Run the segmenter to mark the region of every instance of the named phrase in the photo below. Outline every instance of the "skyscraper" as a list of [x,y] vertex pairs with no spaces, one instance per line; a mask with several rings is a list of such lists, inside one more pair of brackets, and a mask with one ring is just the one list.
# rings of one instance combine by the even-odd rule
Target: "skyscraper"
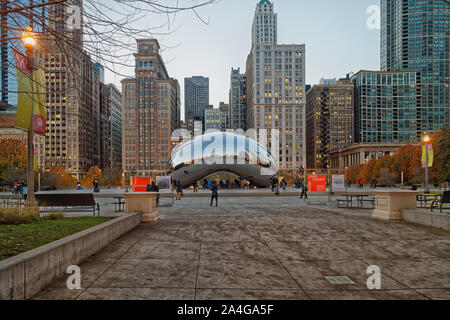
[[449,79],[450,75],[449,71],[450,3],[446,0],[381,0],[381,71],[412,71],[417,73],[417,81],[420,91],[415,112],[417,119],[417,140],[425,132],[437,131],[450,122]]
[[313,86],[307,93],[306,104],[306,135],[307,167],[313,169],[327,169],[331,167],[330,154],[332,150],[342,149],[350,145],[354,142],[354,86],[349,78],[345,78]]
[[219,108],[221,115],[221,130],[224,131],[231,129],[230,120],[230,105],[223,102],[220,102],[219,104]]
[[240,74],[240,68],[234,69],[232,67],[231,73],[230,92],[229,96],[230,112],[230,123],[231,129],[239,129],[246,130],[247,125],[246,124],[246,78],[245,74]]
[[204,121],[204,111],[209,105],[209,78],[200,76],[193,76],[195,77],[186,78],[184,79],[185,97],[185,121],[191,134],[193,133],[193,129],[194,121]]
[[107,87],[109,92],[111,107],[111,164],[113,168],[118,169],[122,169],[122,95],[119,89],[113,84],[108,84]]
[[393,142],[402,143],[407,143],[416,142],[420,136],[420,132],[417,127],[420,123],[417,118],[417,101],[420,101],[416,72],[395,72],[365,71],[363,70],[354,75],[352,80],[355,85],[355,143],[389,143]]
[[122,138],[123,152],[122,157],[123,169],[127,177],[133,175],[152,177],[163,175],[171,155],[172,144],[171,137],[173,130],[179,127],[180,97],[180,87],[177,80],[170,78],[159,52],[160,48],[157,39],[141,39],[137,41],[138,48],[135,54],[135,77],[122,80]]
[[[90,167],[101,164],[101,139],[100,135],[101,127],[100,90],[99,84],[100,78],[99,70],[94,65],[90,57],[83,49],[83,29],[70,29],[66,22],[69,16],[67,9],[67,4],[82,6],[82,0],[72,0],[66,3],[54,3],[46,6],[48,14],[48,27],[54,32],[42,41],[42,48],[39,52],[39,59],[45,70],[45,74],[47,90],[47,130],[45,136],[36,139],[37,154],[39,167],[46,171],[56,166],[62,167],[72,175],[79,178],[87,173]],[[64,45],[70,42],[70,46]]]
[[[290,44],[292,45],[277,44],[277,16],[274,12],[273,5],[269,0],[262,0],[257,4],[252,28],[252,48],[247,60],[246,72],[247,84],[246,90],[247,120],[247,129],[266,129],[268,133],[267,139],[270,150],[279,150],[279,163],[280,169],[289,170],[296,170],[306,165],[305,149],[305,45]],[[271,135],[271,128],[279,131],[279,142],[272,142],[280,145],[272,146]]]

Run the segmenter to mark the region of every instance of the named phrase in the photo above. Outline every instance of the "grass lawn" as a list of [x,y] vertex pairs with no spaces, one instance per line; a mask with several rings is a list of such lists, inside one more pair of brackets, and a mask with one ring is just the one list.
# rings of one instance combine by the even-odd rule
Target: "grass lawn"
[[110,218],[98,217],[82,217],[78,218],[66,218],[62,220],[47,220],[43,219],[37,222],[25,225],[0,225],[0,261],[25,252],[52,242],[73,234],[84,230],[110,220]]

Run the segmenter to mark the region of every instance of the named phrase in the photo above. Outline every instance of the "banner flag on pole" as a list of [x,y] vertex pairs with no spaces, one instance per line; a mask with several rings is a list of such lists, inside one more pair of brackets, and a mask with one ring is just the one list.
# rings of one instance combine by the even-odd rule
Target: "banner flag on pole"
[[30,79],[31,75],[31,70],[29,66],[27,57],[17,50],[13,48],[13,52],[16,65],[17,78],[18,90],[18,103],[16,117],[14,127],[28,132],[30,128],[32,110],[33,106],[33,92]]
[[[427,148],[424,144],[422,147],[422,167],[425,168],[426,166],[431,167],[433,166],[434,160],[434,153],[432,144],[427,144]],[[427,155],[428,157],[428,164],[427,161]],[[428,156],[427,154],[428,152]]]
[[428,144],[428,151],[427,149],[428,155],[428,167],[432,167],[433,166],[434,158],[434,153],[432,144]]
[[47,114],[45,106],[46,104],[45,74],[44,69],[40,68],[33,73],[35,89],[34,92],[34,101],[35,99],[33,114],[33,123],[34,133],[40,135],[45,135],[46,129]]
[[13,49],[17,72],[18,88],[18,105],[14,127],[28,132],[30,128],[32,112],[33,114],[33,121],[34,133],[41,135],[45,135],[46,129],[47,114],[45,108],[46,102],[45,74],[44,69],[40,68],[34,72],[30,68],[27,57],[16,49]]

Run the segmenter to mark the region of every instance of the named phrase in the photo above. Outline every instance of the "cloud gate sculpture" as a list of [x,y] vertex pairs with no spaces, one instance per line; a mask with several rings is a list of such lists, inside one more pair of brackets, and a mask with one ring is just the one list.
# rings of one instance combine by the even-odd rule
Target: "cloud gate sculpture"
[[278,165],[265,146],[246,136],[229,132],[215,132],[199,136],[188,142],[178,146],[172,153],[172,157],[169,163],[169,168],[173,180],[180,181],[183,187],[191,186],[194,181],[198,181],[212,174],[219,172],[229,172],[241,177],[259,187],[268,187],[270,184],[270,180],[278,171]]

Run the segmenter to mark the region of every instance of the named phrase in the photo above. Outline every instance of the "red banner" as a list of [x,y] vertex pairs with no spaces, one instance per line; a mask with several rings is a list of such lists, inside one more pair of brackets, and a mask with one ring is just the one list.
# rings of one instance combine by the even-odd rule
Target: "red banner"
[[16,68],[26,75],[30,77],[31,75],[31,69],[29,66],[28,62],[28,58],[23,54],[19,51],[13,48],[13,53],[16,65]]
[[308,175],[307,179],[308,187],[308,191],[311,192],[326,192],[327,175]]

